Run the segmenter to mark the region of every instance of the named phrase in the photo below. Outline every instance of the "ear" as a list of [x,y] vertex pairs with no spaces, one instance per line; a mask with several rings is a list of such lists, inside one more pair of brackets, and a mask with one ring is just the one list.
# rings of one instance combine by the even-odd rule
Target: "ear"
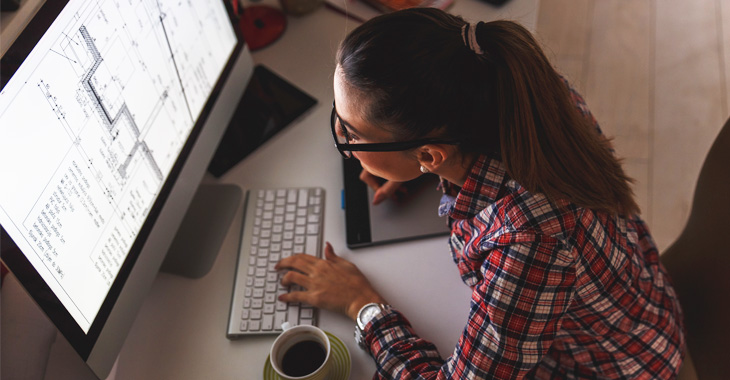
[[437,172],[447,160],[451,153],[444,144],[430,144],[422,146],[418,150],[418,160],[420,165],[425,167],[431,172]]

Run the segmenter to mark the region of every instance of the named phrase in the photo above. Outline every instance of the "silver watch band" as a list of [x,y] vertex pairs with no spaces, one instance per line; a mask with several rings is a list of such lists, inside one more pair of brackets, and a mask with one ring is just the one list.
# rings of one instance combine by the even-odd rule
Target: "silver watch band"
[[355,328],[355,340],[359,347],[366,350],[364,335],[364,330],[368,323],[373,319],[384,312],[389,306],[383,304],[371,303],[363,306],[359,311],[356,319]]

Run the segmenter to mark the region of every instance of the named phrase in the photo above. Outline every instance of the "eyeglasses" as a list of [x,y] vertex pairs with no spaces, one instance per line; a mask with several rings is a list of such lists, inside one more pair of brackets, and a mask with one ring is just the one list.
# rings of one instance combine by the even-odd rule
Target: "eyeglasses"
[[[354,144],[350,143],[351,137],[336,110],[334,101],[331,116],[331,129],[336,148],[345,159],[352,158],[352,151],[380,152],[397,151],[403,151],[429,144],[446,144],[455,145],[459,142],[449,140],[431,139],[421,139],[399,142],[377,143],[368,143]],[[337,132],[337,125],[339,120],[340,136]]]

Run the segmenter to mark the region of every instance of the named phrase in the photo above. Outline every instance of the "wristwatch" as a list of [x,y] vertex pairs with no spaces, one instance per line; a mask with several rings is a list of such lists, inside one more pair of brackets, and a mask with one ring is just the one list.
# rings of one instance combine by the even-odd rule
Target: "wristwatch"
[[370,303],[365,305],[359,310],[358,315],[356,321],[355,336],[355,340],[359,347],[365,350],[367,350],[364,339],[364,330],[368,323],[376,316],[380,313],[385,310],[386,305],[375,303]]

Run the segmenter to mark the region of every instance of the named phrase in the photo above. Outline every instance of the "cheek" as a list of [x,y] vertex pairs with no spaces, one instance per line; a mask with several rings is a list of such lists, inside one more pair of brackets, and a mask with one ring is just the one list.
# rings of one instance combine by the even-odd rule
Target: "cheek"
[[358,159],[365,170],[374,175],[388,180],[401,181],[406,181],[411,180],[417,177],[421,174],[415,161],[411,160],[405,158],[402,153],[396,152],[353,152],[354,156]]

